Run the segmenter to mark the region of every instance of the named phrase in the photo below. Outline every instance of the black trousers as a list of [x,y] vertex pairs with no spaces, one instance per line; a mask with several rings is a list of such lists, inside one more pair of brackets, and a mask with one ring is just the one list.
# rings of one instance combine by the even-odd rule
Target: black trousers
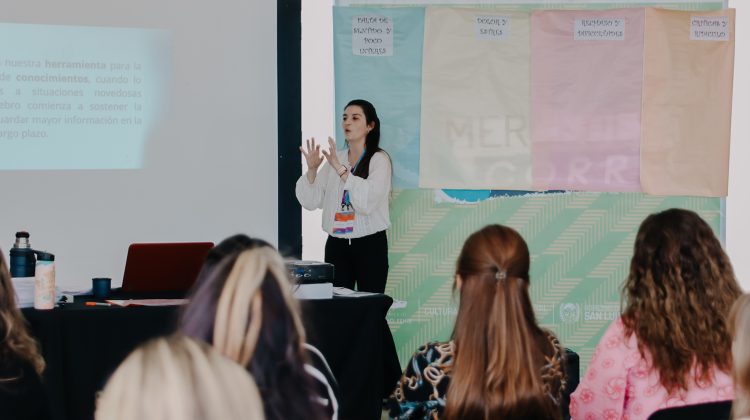
[[325,247],[325,261],[334,265],[334,286],[354,289],[356,282],[357,290],[378,293],[384,293],[388,271],[388,249],[386,231],[381,231],[361,238],[345,239],[328,236]]

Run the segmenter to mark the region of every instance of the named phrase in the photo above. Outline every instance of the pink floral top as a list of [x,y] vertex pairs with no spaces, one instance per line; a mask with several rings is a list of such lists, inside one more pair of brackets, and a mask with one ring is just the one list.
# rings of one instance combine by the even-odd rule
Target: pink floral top
[[624,337],[624,327],[620,318],[611,324],[598,344],[593,354],[587,371],[576,390],[571,396],[570,413],[574,420],[605,420],[616,419],[631,420],[646,419],[654,412],[662,408],[733,399],[734,394],[732,377],[718,370],[714,370],[714,380],[710,383],[691,383],[688,390],[671,395],[660,385],[658,371],[650,369],[650,354],[646,353],[646,359],[642,358],[637,347],[637,340],[634,334],[628,337]]

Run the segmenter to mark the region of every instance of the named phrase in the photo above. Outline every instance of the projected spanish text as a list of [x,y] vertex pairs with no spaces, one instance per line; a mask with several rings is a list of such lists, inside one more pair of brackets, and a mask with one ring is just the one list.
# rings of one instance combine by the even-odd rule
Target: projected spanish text
[[0,43],[0,170],[37,169],[129,169],[142,167],[145,145],[165,106],[165,86],[168,80],[170,47],[167,34],[159,30],[10,24],[0,24],[0,39],[15,41]]

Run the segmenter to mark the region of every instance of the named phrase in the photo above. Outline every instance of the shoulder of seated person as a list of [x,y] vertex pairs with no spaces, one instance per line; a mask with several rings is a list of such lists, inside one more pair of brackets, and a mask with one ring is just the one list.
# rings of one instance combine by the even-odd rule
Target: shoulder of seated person
[[431,341],[419,346],[416,353],[419,354],[424,354],[431,350],[436,350],[444,352],[451,352],[455,351],[455,345],[453,341]]
[[561,344],[559,339],[556,334],[552,331],[548,329],[544,328],[542,328],[542,330],[545,335],[550,343],[554,344],[557,346],[561,347]]
[[454,346],[453,341],[454,340],[449,340],[451,341],[430,341],[425,343],[420,346],[420,348],[436,347],[443,346]]
[[29,361],[16,358],[13,359],[7,358],[0,363],[0,376],[3,380],[0,383],[0,388],[7,390],[12,389],[17,392],[21,392],[28,387],[33,387],[37,384],[41,384],[41,378]]

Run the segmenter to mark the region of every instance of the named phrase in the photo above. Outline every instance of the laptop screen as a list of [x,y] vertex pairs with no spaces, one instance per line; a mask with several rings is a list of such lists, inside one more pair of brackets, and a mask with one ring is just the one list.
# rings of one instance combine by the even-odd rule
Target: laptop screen
[[129,246],[122,283],[122,291],[134,293],[176,291],[186,291],[190,289],[196,280],[208,251],[215,245],[210,242],[190,242],[188,243],[134,243]]

